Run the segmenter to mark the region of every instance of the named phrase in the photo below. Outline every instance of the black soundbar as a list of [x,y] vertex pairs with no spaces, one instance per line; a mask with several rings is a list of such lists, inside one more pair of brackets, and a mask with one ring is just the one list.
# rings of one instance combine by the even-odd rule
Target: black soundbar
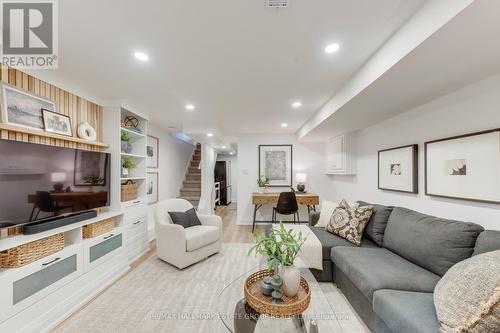
[[97,213],[94,209],[89,211],[81,212],[69,215],[52,217],[45,219],[32,223],[27,224],[23,226],[23,234],[28,235],[34,234],[57,228],[79,222],[96,217]]

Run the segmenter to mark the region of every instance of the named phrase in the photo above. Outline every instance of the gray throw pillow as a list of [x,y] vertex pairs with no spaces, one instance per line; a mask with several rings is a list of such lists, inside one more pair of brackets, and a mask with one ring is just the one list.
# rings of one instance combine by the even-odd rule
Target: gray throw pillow
[[434,295],[434,300],[437,316],[442,326],[441,333],[500,333],[500,249],[478,255],[458,263],[451,267],[438,283],[435,288]]
[[358,201],[360,206],[373,206],[373,213],[365,229],[364,233],[364,237],[367,237],[374,241],[379,247],[383,247],[383,242],[385,230],[390,216],[393,210],[393,206],[387,206],[376,204],[372,204],[362,201]]
[[192,208],[184,212],[168,212],[174,224],[178,224],[184,226],[182,227],[186,228],[194,226],[201,225],[201,223],[194,208]]

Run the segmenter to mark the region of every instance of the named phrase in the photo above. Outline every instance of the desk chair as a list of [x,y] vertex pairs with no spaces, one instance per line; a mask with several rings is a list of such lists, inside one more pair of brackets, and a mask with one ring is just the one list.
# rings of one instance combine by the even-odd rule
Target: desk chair
[[273,208],[272,221],[274,223],[276,223],[276,214],[287,215],[294,215],[294,223],[300,220],[297,201],[296,196],[294,192],[290,191],[291,192],[281,192],[279,196],[277,205]]

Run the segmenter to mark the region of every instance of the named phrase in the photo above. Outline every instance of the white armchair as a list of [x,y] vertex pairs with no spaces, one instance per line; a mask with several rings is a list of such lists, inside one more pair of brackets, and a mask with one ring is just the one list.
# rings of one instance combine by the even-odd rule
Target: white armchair
[[173,223],[168,212],[184,212],[194,207],[187,200],[181,199],[170,199],[159,202],[155,209],[155,228],[157,243],[157,253],[159,258],[181,269],[200,261],[209,256],[221,251],[222,247],[222,221],[220,217],[215,215],[205,215],[197,214],[202,226],[194,226],[187,228]]

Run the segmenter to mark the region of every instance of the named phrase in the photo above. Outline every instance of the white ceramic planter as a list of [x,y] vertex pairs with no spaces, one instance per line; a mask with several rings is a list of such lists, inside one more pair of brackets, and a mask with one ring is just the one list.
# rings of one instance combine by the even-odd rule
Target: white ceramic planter
[[279,274],[283,281],[283,292],[286,296],[291,297],[295,296],[299,290],[300,284],[300,272],[298,268],[292,265],[293,266],[282,266],[280,269],[280,274]]

